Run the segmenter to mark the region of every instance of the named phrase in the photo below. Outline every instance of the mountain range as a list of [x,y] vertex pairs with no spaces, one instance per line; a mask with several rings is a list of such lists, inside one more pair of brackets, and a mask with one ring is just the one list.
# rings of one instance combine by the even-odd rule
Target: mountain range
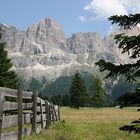
[[47,82],[51,84],[57,80],[62,77],[69,77],[73,75],[77,71],[84,73],[88,73],[94,75],[98,73],[98,68],[94,64],[101,59],[111,62],[115,64],[134,63],[129,58],[127,54],[121,54],[121,50],[118,49],[114,37],[118,33],[125,33],[133,35],[140,33],[140,28],[133,28],[132,30],[128,30],[118,29],[107,36],[103,37],[98,33],[94,32],[82,33],[83,32],[74,33],[71,37],[67,38],[64,31],[62,26],[58,24],[55,20],[51,19],[42,19],[40,22],[31,26],[25,31],[23,31],[13,26],[2,24],[0,24],[0,31],[2,34],[2,40],[6,43],[5,46],[8,52],[9,57],[12,59],[13,65],[13,69],[22,77],[28,81],[32,78],[41,79],[45,78]]

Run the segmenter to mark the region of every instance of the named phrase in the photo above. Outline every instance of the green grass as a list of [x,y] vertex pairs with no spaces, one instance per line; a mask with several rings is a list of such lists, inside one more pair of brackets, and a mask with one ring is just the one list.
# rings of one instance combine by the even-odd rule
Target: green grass
[[[2,129],[2,133],[8,133],[14,131],[18,131],[18,126],[13,127],[7,128]],[[23,127],[26,128],[31,128],[31,124],[24,124]]]
[[119,131],[119,127],[125,124],[129,124],[132,121],[139,118],[139,112],[136,112],[137,108],[126,108],[122,109],[116,108],[103,108],[99,109],[93,108],[83,108],[79,110],[68,108],[62,107],[61,110],[61,120],[63,120],[59,123],[56,123],[52,125],[50,130],[45,130],[39,134],[33,134],[30,136],[24,138],[24,140],[33,140],[31,139],[38,140],[136,140],[140,139],[140,135],[133,134],[129,134],[125,132],[121,131]]

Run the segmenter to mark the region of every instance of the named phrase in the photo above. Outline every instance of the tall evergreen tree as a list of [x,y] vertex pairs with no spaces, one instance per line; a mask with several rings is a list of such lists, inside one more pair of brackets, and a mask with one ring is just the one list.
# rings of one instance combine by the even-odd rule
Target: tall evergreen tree
[[[127,79],[125,80],[132,82],[132,81],[136,81],[138,82],[138,86],[136,88],[133,93],[128,93],[120,98],[120,104],[123,106],[125,106],[137,103],[138,104],[140,104],[140,84],[138,80],[140,77],[140,34],[136,36],[130,36],[123,34],[119,34],[115,36],[116,43],[118,43],[118,46],[121,50],[122,48],[122,53],[128,53],[131,59],[136,59],[136,62],[132,64],[133,63],[125,64],[115,65],[109,62],[105,62],[104,60],[101,60],[95,64],[99,65],[100,71],[108,71],[108,75],[105,77],[123,76]],[[130,14],[132,15],[116,16],[112,16],[108,19],[113,22],[111,23],[114,24],[118,24],[118,26],[122,27],[125,29],[133,29],[131,28],[137,26],[137,24],[140,24],[140,14],[133,14],[135,15]],[[138,121],[134,124],[130,126],[127,127],[127,126],[121,128],[121,130],[125,130],[130,132],[133,131],[137,133],[140,133],[140,125],[138,127]],[[140,124],[140,120],[139,123]]]
[[12,68],[12,64],[11,59],[8,59],[7,52],[4,47],[5,43],[4,44],[1,40],[2,36],[2,34],[0,34],[0,87],[4,87],[13,88],[17,89],[19,85],[18,82],[18,78],[16,74],[11,68]]
[[98,77],[97,77],[94,79],[93,86],[91,87],[93,95],[91,97],[91,102],[92,106],[96,106],[97,108],[101,107],[105,104],[106,100],[106,97],[105,92],[103,88],[103,84],[101,79]]
[[71,107],[73,107],[79,109],[79,107],[83,107],[87,101],[88,97],[88,95],[86,87],[84,82],[80,74],[81,73],[76,73],[73,79],[72,78],[72,83],[70,89],[70,97]]

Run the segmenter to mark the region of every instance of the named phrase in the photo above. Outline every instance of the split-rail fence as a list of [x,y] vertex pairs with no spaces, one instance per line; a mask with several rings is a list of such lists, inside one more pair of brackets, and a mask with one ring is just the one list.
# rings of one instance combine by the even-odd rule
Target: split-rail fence
[[[42,100],[42,99],[38,97],[38,92],[30,92],[19,90],[9,89],[11,88],[0,87],[0,140],[21,140],[23,136],[29,135],[33,132],[38,133],[45,128],[50,128],[51,123],[60,120],[60,114],[59,107],[50,102],[46,100]],[[10,128],[15,128],[12,132],[8,132]]]

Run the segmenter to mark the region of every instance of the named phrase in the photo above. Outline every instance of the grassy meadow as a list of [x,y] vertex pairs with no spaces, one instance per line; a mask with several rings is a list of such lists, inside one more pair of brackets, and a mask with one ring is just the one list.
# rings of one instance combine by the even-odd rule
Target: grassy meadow
[[140,139],[140,135],[134,134],[128,134],[127,132],[119,131],[119,127],[123,125],[128,124],[132,121],[139,118],[140,114],[138,111],[137,113],[137,108],[126,108],[122,109],[116,108],[102,108],[98,109],[94,108],[84,108],[78,109],[80,110],[70,108],[62,107],[61,110],[61,121],[60,123],[56,123],[52,125],[50,130],[45,130],[39,134],[33,134],[30,136],[24,138],[24,140],[136,140]]

